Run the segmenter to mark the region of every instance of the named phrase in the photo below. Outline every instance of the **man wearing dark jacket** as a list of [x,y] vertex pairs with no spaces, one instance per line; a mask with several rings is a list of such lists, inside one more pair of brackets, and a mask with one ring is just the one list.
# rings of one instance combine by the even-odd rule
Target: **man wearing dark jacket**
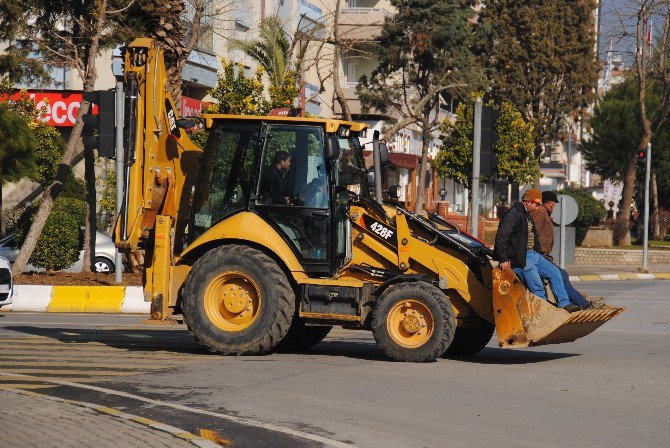
[[[554,241],[554,225],[551,217],[554,207],[559,201],[557,195],[551,191],[544,191],[542,194],[542,205],[538,207],[530,213],[537,231],[542,255],[553,264],[553,258],[551,257]],[[595,306],[571,285],[569,278],[569,274],[563,269],[557,266],[562,277],[566,291],[571,302],[582,308],[592,308]]]
[[494,258],[499,261],[501,270],[512,269],[525,283],[531,293],[543,299],[548,300],[541,277],[548,278],[558,306],[571,312],[582,309],[578,306],[571,304],[566,291],[558,268],[542,256],[538,236],[529,213],[541,205],[541,192],[535,189],[525,191],[521,202],[517,202],[505,213],[501,219],[496,237],[494,249]]

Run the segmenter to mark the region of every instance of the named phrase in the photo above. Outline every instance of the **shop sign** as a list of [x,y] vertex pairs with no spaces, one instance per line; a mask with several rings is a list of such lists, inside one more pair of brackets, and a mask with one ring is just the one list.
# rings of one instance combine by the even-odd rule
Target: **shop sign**
[[[27,91],[28,96],[35,101],[37,110],[44,111],[40,119],[48,125],[61,127],[70,127],[74,126],[82,99],[82,93],[79,91],[59,91],[43,92]],[[11,97],[11,101],[20,98],[21,92],[16,92]],[[93,114],[97,114],[97,106],[93,105]]]

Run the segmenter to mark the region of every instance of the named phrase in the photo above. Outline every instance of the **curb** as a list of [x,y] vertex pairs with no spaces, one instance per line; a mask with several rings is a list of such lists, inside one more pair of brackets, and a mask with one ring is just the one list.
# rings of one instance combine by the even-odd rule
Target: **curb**
[[144,301],[143,288],[138,286],[53,286],[31,285],[14,285],[13,303],[2,308],[2,311],[45,312],[76,313],[97,313],[150,314],[150,303]]
[[[1,311],[33,312],[78,313],[150,314],[150,303],[144,301],[143,288],[138,286],[54,286],[32,285],[14,285],[13,303],[3,307]],[[597,274],[576,276],[570,275],[568,279],[572,282],[618,281],[625,280],[651,280],[655,279],[670,280],[670,272],[663,273],[637,273]]]
[[96,411],[100,414],[109,416],[117,419],[131,421],[149,428],[167,433],[176,438],[189,442],[195,446],[201,448],[217,448],[222,446],[218,444],[176,427],[158,422],[150,419],[123,412],[119,410],[86,402],[64,399],[30,391],[18,390],[15,393],[26,396],[35,397],[89,409]]
[[651,280],[655,279],[670,280],[670,272],[665,273],[630,273],[608,274],[597,274],[576,276],[570,275],[569,278],[571,282],[583,282],[606,281],[636,280]]

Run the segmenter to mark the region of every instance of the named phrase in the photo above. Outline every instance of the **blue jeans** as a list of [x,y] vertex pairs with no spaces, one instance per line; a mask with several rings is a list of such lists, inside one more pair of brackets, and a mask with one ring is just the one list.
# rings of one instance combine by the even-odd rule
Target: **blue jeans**
[[569,279],[569,274],[563,269],[557,266],[561,274],[566,291],[571,302],[583,308],[589,306],[591,302],[582,295],[579,291],[574,288]]
[[561,273],[558,267],[544,258],[541,254],[533,250],[528,250],[527,253],[526,265],[523,269],[519,268],[514,268],[515,273],[523,280],[531,293],[547,301],[545,289],[541,278],[547,278],[554,296],[557,301],[557,306],[562,308],[571,304],[567,293]]

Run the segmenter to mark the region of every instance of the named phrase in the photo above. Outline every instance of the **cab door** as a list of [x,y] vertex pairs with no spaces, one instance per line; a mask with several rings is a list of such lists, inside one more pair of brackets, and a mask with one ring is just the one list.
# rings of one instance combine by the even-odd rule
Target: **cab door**
[[258,187],[254,208],[257,213],[273,226],[291,248],[307,273],[316,276],[326,276],[330,274],[334,258],[332,247],[331,224],[331,184],[323,151],[324,132],[321,126],[282,124],[267,124],[262,135],[264,140]]

